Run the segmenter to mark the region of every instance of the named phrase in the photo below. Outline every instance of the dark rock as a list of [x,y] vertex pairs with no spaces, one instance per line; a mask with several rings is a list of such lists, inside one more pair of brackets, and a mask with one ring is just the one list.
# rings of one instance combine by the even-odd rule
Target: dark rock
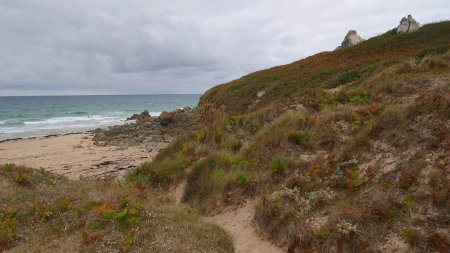
[[134,114],[130,117],[127,118],[127,120],[136,120],[145,121],[151,118],[151,116],[148,110],[147,109],[145,110],[140,114]]
[[146,109],[141,113],[141,116],[148,117],[150,117],[149,111]]
[[173,113],[170,113],[165,111],[163,112],[162,112],[158,118],[159,123],[163,126],[167,126],[168,125],[173,121]]

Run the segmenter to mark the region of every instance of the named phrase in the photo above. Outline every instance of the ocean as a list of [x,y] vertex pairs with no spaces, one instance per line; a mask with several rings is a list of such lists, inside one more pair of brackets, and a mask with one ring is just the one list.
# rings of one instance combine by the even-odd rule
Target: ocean
[[187,106],[192,107],[196,106],[201,95],[196,94],[174,95],[103,95],[81,96],[44,96],[0,97],[0,140],[20,138],[39,137],[54,134],[61,134],[84,131],[124,123],[126,118],[136,113],[140,113],[146,109],[154,116],[158,115],[163,111],[170,111]]

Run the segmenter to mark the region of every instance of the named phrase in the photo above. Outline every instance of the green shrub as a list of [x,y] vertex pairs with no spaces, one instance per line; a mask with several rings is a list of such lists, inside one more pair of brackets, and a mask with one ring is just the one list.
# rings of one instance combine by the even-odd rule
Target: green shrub
[[184,167],[185,167],[183,161],[179,158],[174,158],[168,157],[162,160],[149,163],[145,163],[138,168],[134,173],[130,174],[129,178],[135,180],[139,180],[148,182],[156,186],[168,187],[168,186],[176,176],[178,176],[183,173]]
[[[16,235],[17,221],[16,217],[17,217],[18,212],[16,209],[7,207],[0,211],[0,243],[2,243],[2,241],[8,241],[14,239]],[[0,247],[1,249],[1,244]]]
[[103,219],[108,222],[111,222],[116,218],[117,214],[115,210],[108,210],[106,211],[105,211],[103,215]]
[[139,223],[141,218],[137,210],[132,208],[124,208],[121,212],[117,213],[117,219],[121,227],[127,229],[137,226]]
[[412,208],[412,207],[414,204],[414,200],[410,199],[412,198],[408,198],[404,200],[402,204],[402,210],[405,212],[410,212]]
[[289,135],[288,139],[293,143],[297,145],[307,145],[309,142],[311,138],[311,134],[307,131],[298,131],[300,132],[293,133]]
[[273,159],[269,164],[269,169],[273,172],[275,173],[280,172],[284,169],[284,165],[282,161],[279,159]]
[[24,186],[26,186],[30,184],[30,182],[27,176],[23,173],[19,173],[16,177],[15,180],[17,184]]
[[354,169],[356,170],[351,170],[347,172],[348,174],[348,186],[350,190],[352,190],[356,189],[360,186],[362,185],[362,180],[361,182],[360,174],[359,170]]
[[199,161],[193,165],[192,172],[188,175],[186,187],[182,201],[184,202],[188,202],[193,205],[198,207],[202,212],[207,211],[210,205],[215,205],[217,201],[221,200],[224,192],[225,186],[227,183],[235,181],[235,176],[230,178],[231,175],[234,175],[230,169],[232,158],[228,152],[215,152],[204,159]]
[[357,105],[369,102],[371,97],[371,94],[368,92],[362,92],[354,94],[353,94],[349,96],[349,101],[353,104]]
[[434,46],[436,47],[426,48],[421,50],[416,53],[415,57],[419,60],[423,58],[428,55],[444,54],[445,53],[449,50],[449,46]]
[[338,79],[335,84],[334,87],[344,84],[354,81],[359,78],[361,77],[361,73],[357,70],[350,70],[352,71],[347,71],[342,74],[338,77]]
[[406,242],[410,244],[414,244],[414,240],[416,236],[416,233],[414,229],[412,228],[405,228],[403,231],[403,236]]
[[248,183],[249,181],[248,177],[249,177],[247,173],[243,172],[241,172],[237,174],[236,178],[236,182],[239,184],[244,185]]

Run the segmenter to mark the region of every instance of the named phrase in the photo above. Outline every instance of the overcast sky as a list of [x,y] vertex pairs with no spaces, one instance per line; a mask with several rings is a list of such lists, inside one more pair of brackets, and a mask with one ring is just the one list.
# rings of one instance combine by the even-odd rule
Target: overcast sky
[[185,0],[0,0],[0,95],[104,94],[202,93],[212,86],[229,81],[254,71],[277,65],[286,64],[321,51],[332,50],[339,45],[348,29],[356,29],[363,38],[368,38],[396,27],[401,18],[410,13],[421,23],[426,23],[449,19],[450,0],[404,0],[374,1],[352,0],[329,1],[319,0],[310,1],[296,0]]

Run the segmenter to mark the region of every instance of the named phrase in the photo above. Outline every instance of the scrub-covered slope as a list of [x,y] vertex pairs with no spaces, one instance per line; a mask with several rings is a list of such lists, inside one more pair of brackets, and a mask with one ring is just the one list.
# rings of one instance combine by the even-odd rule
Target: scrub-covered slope
[[248,199],[255,198],[257,202],[254,221],[264,235],[290,252],[448,252],[450,248],[449,225],[449,207],[450,57],[450,22],[442,22],[423,26],[419,31],[398,35],[393,30],[349,48],[318,54],[291,64],[250,74],[238,80],[212,88],[202,98],[196,113],[197,119],[205,125],[203,129],[190,131],[161,152],[153,162],[141,166],[129,178],[163,188],[186,179],[183,201],[204,213],[218,213],[228,206],[239,206]]
[[[450,41],[450,22],[442,22],[423,26],[419,31],[408,34],[397,35],[395,28],[379,36],[370,39],[350,48],[320,53],[299,61],[250,74],[231,82],[217,86],[209,90],[201,99],[200,104],[211,103],[218,105],[224,105],[227,111],[233,113],[239,113],[252,111],[256,108],[262,108],[268,105],[283,102],[290,98],[295,98],[305,96],[311,96],[313,92],[319,88],[330,89],[351,82],[358,84],[377,70],[402,61],[408,57],[421,56],[433,52],[443,52],[448,50]],[[266,93],[258,99],[257,93],[262,91]],[[256,100],[260,101],[254,105]]]

